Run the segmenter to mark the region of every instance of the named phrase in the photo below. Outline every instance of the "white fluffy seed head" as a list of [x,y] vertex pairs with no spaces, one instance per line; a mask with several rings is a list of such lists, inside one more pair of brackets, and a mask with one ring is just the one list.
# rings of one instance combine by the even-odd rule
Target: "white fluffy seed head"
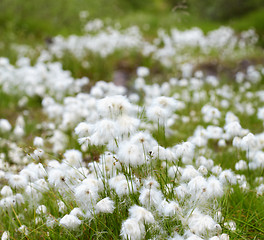
[[120,162],[125,164],[127,166],[139,166],[144,164],[145,162],[144,152],[143,152],[139,146],[130,142],[122,142],[120,145],[119,151],[118,151],[117,155],[119,159]]
[[76,132],[74,133],[80,137],[86,137],[90,135],[91,135],[92,131],[93,133],[93,129],[92,125],[85,122],[82,122],[78,124],[74,131]]
[[131,218],[135,219],[139,222],[144,223],[142,224],[147,224],[154,223],[155,221],[154,217],[151,212],[144,208],[136,205],[133,205],[129,210],[129,214]]
[[220,239],[221,240],[229,240],[229,235],[227,234],[221,234]]
[[126,97],[121,95],[117,95],[113,96],[108,96],[102,99],[97,102],[97,108],[101,116],[112,119],[116,119],[117,117],[122,115],[125,114],[131,114],[132,111],[133,113],[133,107]]
[[248,167],[247,162],[243,160],[238,161],[235,165],[235,169],[239,171],[246,170]]
[[75,194],[74,194],[76,199],[80,204],[84,210],[87,210],[94,206],[96,201],[98,198],[98,193],[96,188],[89,185],[83,184],[82,184],[75,188]]
[[168,216],[171,217],[172,217],[178,214],[181,214],[181,209],[179,205],[176,201],[173,201],[169,202],[169,203],[165,205],[164,210],[164,215],[168,217]]
[[201,176],[201,173],[195,169],[192,165],[187,165],[186,168],[184,168],[182,172],[181,181],[189,181],[193,178],[198,177],[196,176]]
[[24,176],[20,175],[11,175],[9,178],[9,183],[11,187],[16,188],[22,188],[26,187],[27,183],[27,179]]
[[74,208],[70,213],[70,215],[72,215],[78,218],[79,217],[84,217],[84,215],[83,211],[79,208]]
[[64,161],[67,165],[72,166],[81,166],[82,164],[82,153],[79,151],[75,149],[69,149],[71,150],[67,150],[64,154],[64,159],[65,157]]
[[139,240],[143,237],[145,232],[144,225],[139,223],[136,219],[132,218],[129,218],[122,223],[121,231],[120,236],[121,234],[122,239],[127,240],[127,239],[132,240]]
[[73,230],[77,229],[81,224],[81,220],[79,220],[76,216],[72,215],[68,215],[68,214],[64,216],[60,221],[60,225],[68,229]]
[[37,147],[43,147],[44,143],[44,142],[43,138],[39,137],[35,137],[33,141],[33,145]]
[[225,130],[227,134],[228,134],[233,137],[238,136],[242,135],[241,134],[242,128],[240,124],[238,123],[240,122],[234,121],[233,122],[227,123],[224,127]]
[[10,238],[10,232],[8,231],[4,231],[2,235],[1,240],[9,240]]
[[44,205],[39,205],[36,210],[36,213],[42,215],[42,214],[46,214],[47,212],[47,207]]
[[150,177],[144,180],[144,187],[149,188],[147,189],[152,189],[152,188],[156,189],[159,188],[160,185],[159,184],[155,178],[151,177]]
[[199,193],[205,192],[207,189],[207,183],[204,177],[200,176],[198,176],[194,177],[188,184],[188,187],[189,191],[191,194],[196,196]]
[[116,192],[120,197],[126,195],[133,193],[137,191],[137,188],[136,184],[132,181],[126,180],[122,180],[116,184],[115,188]]
[[12,128],[12,127],[8,120],[4,119],[0,119],[0,131],[3,132],[9,132]]
[[1,192],[0,192],[2,196],[7,197],[8,196],[12,196],[13,194],[13,192],[11,188],[10,187],[10,186],[5,185],[1,190]]
[[140,203],[147,207],[147,208],[151,207],[155,207],[157,208],[161,202],[162,202],[163,198],[162,192],[156,189],[152,189],[142,188],[140,192],[141,193],[139,197],[139,199]]
[[112,201],[109,197],[107,197],[101,200],[96,204],[95,209],[97,213],[113,213],[113,212],[115,208],[114,203],[113,199]]
[[137,73],[138,77],[143,77],[143,78],[149,75],[149,69],[146,67],[141,66],[137,68]]
[[208,197],[211,198],[213,198],[222,197],[224,193],[223,189],[223,185],[222,184],[216,177],[212,176],[210,178],[209,176],[207,188],[207,192],[206,192]]

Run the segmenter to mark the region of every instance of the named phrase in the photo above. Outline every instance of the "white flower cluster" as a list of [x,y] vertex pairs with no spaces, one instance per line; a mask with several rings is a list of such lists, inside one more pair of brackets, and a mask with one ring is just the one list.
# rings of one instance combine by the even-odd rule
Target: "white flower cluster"
[[23,96],[31,97],[36,95],[42,97],[51,96],[61,101],[66,95],[71,95],[75,93],[79,92],[84,85],[88,84],[89,80],[88,78],[76,79],[72,78],[70,71],[63,71],[61,63],[44,63],[40,62],[33,66],[30,65],[30,60],[27,58],[20,58],[17,63],[17,67],[10,64],[8,59],[4,58],[0,58],[0,85],[3,91],[7,94],[14,95],[18,93]]
[[47,49],[34,50],[27,46],[21,45],[17,45],[13,48],[23,57],[23,52],[29,52],[28,48],[37,55],[40,50],[39,61],[49,61],[54,58],[58,59],[62,58],[70,53],[74,56],[76,60],[79,60],[83,67],[89,67],[89,56],[91,53],[99,56],[105,58],[119,51],[133,52],[137,52],[143,55],[159,62],[166,67],[172,67],[175,63],[179,64],[183,64],[187,62],[194,62],[196,55],[192,53],[199,51],[199,60],[211,53],[216,53],[221,58],[241,56],[246,53],[248,48],[255,46],[258,40],[258,36],[253,29],[242,32],[239,36],[231,27],[222,27],[204,34],[202,30],[196,27],[188,30],[182,31],[175,28],[171,29],[169,33],[162,29],[158,30],[156,38],[153,41],[145,40],[138,26],[133,26],[122,30],[119,23],[114,26],[109,26],[99,19],[89,20],[84,27],[84,34],[80,36],[76,35],[71,35],[67,37],[59,36],[55,36]]
[[144,43],[140,32],[138,27],[134,26],[124,30],[122,32],[109,26],[107,29],[99,31],[96,35],[88,33],[92,30],[100,29],[102,23],[98,21],[93,22],[89,22],[85,27],[85,31],[89,31],[85,35],[81,36],[72,35],[67,38],[60,36],[56,36],[54,39],[54,43],[50,46],[49,53],[59,58],[63,57],[63,56],[67,50],[74,55],[78,59],[82,59],[86,56],[87,52],[95,53],[104,58],[112,54],[116,51],[122,49],[135,49],[139,48]]
[[[139,66],[134,84],[129,93],[125,87],[101,81],[92,86],[89,92],[81,92],[82,86],[88,83],[88,78],[74,79],[69,72],[63,70],[60,63],[43,62],[39,60],[35,66],[30,66],[29,59],[20,58],[15,67],[6,59],[0,58],[0,86],[3,93],[21,97],[17,105],[25,107],[30,99],[37,94],[42,100],[42,112],[46,119],[37,125],[39,136],[28,136],[27,129],[31,127],[27,120],[27,110],[16,117],[16,121],[0,117],[0,209],[6,214],[0,215],[0,221],[8,214],[10,221],[19,220],[19,225],[15,224],[14,233],[7,229],[3,229],[2,239],[26,237],[35,232],[30,225],[34,225],[39,229],[65,228],[69,231],[81,231],[94,224],[105,224],[104,229],[114,221],[119,225],[112,233],[117,238],[136,240],[145,239],[224,240],[229,239],[229,233],[237,229],[236,223],[225,214],[223,198],[233,193],[236,189],[246,193],[254,191],[260,198],[264,193],[264,179],[262,175],[264,167],[264,127],[263,88],[260,83],[263,79],[264,67],[250,66],[243,72],[237,73],[233,84],[222,83],[214,76],[207,76],[201,71],[193,72],[195,68],[190,62],[180,65],[182,78],[172,78],[160,85],[156,83],[150,85],[146,83],[150,73],[149,68]],[[230,28],[221,28],[205,36],[198,28],[183,32],[174,29],[171,36],[160,30],[158,38],[151,45],[142,39],[139,29],[134,27],[121,32],[111,28],[101,31],[103,23],[97,20],[86,25],[88,33],[84,36],[56,37],[49,51],[58,57],[63,57],[64,51],[70,51],[78,58],[83,58],[86,51],[91,51],[105,57],[120,49],[141,49],[168,66],[179,51],[190,47],[201,48],[201,52],[208,53],[213,49],[230,51],[255,42],[255,34],[251,31],[243,33],[240,40]],[[29,155],[24,149],[23,140],[29,138],[34,147]],[[243,119],[251,119],[259,128],[255,129]],[[245,175],[249,172],[253,174],[253,181]],[[89,35],[94,29],[99,32]],[[12,224],[5,224],[6,228]]]
[[[236,231],[235,222],[222,222],[220,200],[236,183],[244,191],[248,191],[251,187],[242,173],[249,170],[264,169],[264,142],[263,133],[253,134],[247,129],[242,128],[238,115],[228,110],[232,104],[238,113],[247,113],[248,103],[243,103],[242,99],[249,96],[250,85],[246,92],[242,85],[237,96],[228,84],[208,92],[202,88],[207,84],[214,84],[214,81],[206,83],[201,78],[173,79],[162,85],[146,85],[144,79],[148,74],[147,69],[139,68],[135,88],[143,92],[143,97],[135,93],[125,96],[125,88],[115,86],[111,83],[99,82],[91,89],[90,93],[80,93],[74,96],[64,98],[62,103],[57,102],[52,93],[43,99],[43,110],[50,121],[42,125],[49,126],[50,138],[35,137],[34,144],[37,148],[31,157],[46,164],[26,163],[31,160],[22,154],[16,153],[19,160],[12,160],[26,166],[20,168],[18,173],[13,172],[4,166],[6,156],[2,153],[1,166],[1,179],[7,180],[6,185],[1,187],[0,207],[8,210],[15,206],[22,207],[30,203],[29,207],[35,206],[37,217],[35,221],[50,227],[57,225],[74,230],[87,220],[91,220],[103,214],[117,214],[115,210],[122,201],[132,201],[128,206],[129,216],[123,220],[120,234],[123,239],[142,239],[151,228],[159,238],[164,238],[166,231],[162,222],[166,218],[172,219],[182,226],[184,234],[175,233],[174,239],[228,239],[226,234],[221,234],[223,227]],[[224,170],[213,160],[216,155],[208,149],[208,143],[214,141],[220,149],[238,149],[245,152],[246,161],[239,158],[234,168],[239,174],[229,169]],[[177,133],[173,128],[192,123],[197,125],[193,134],[187,141],[169,147],[161,146],[153,136],[155,132],[163,131],[164,137],[170,137]],[[53,189],[65,200],[57,200],[58,217],[52,216],[49,207],[43,204],[44,196]],[[192,112],[189,116],[181,115],[190,103],[196,100],[198,91],[203,96],[199,101],[213,99],[210,104],[205,103],[200,110],[201,118],[198,117],[199,112]],[[68,148],[68,131],[72,131],[71,139],[77,136],[80,144],[80,150]],[[92,157],[92,148],[104,148],[97,161],[85,162],[84,157]],[[12,131],[12,125],[5,119],[1,119],[0,130],[6,133]],[[47,158],[46,151],[55,154],[65,151],[61,162]],[[264,194],[263,179],[258,178],[259,185],[256,190],[258,195]],[[21,226],[18,231],[27,235],[29,228]],[[155,172],[168,173],[163,181]],[[257,115],[257,108],[252,101],[251,107]],[[258,98],[259,91],[254,91],[252,97]],[[24,125],[21,119],[17,121],[23,130]],[[74,208],[69,207],[70,201],[76,204]],[[143,107],[138,104],[141,98],[144,103]],[[228,106],[221,104],[224,100],[228,101]],[[199,121],[203,122],[206,126],[198,125]],[[232,103],[229,99],[235,99]],[[135,203],[131,199],[136,199]]]

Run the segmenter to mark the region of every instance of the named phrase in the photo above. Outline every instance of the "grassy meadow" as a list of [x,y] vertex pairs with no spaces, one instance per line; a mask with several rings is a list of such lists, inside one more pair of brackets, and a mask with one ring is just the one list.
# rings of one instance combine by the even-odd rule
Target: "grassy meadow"
[[261,1],[252,1],[252,10],[230,18],[221,15],[210,18],[213,7],[200,12],[194,1],[136,1],[40,0],[36,1],[2,0],[0,4],[0,198],[0,239],[121,239],[131,240],[150,239],[191,240],[264,239],[264,11]]

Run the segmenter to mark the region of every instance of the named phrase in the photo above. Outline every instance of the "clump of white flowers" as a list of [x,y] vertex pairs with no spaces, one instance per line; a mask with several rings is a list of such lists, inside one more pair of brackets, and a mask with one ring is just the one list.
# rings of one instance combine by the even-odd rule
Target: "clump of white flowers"
[[[0,118],[0,208],[2,212],[0,219],[4,224],[0,229],[3,239],[30,237],[39,232],[52,239],[55,231],[90,235],[99,234],[106,238],[117,238],[134,240],[149,239],[198,240],[227,240],[232,233],[240,228],[224,210],[227,199],[238,190],[245,194],[254,194],[260,198],[264,193],[264,180],[262,176],[264,165],[264,135],[263,130],[264,108],[257,103],[264,102],[264,91],[260,86],[264,73],[264,69],[253,65],[235,75],[236,87],[220,82],[216,76],[209,76],[188,60],[187,49],[196,49],[202,56],[216,50],[223,57],[235,51],[242,51],[243,47],[256,40],[254,31],[237,36],[232,29],[225,27],[205,34],[198,28],[182,31],[173,28],[170,33],[160,30],[156,39],[152,42],[144,40],[138,27],[132,27],[127,29],[107,28],[103,21],[96,19],[85,24],[85,36],[55,37],[48,50],[42,51],[34,66],[30,64],[30,58],[19,58],[15,67],[6,58],[0,58],[0,90],[7,94],[21,96],[18,104],[21,109],[26,108],[33,97],[38,96],[41,100],[44,121],[36,125],[37,137],[28,132],[31,127],[29,111],[21,111],[16,119]],[[147,84],[152,72],[151,67],[140,66],[135,71],[135,81],[129,90],[123,86],[117,86],[112,82],[99,81],[87,91],[81,91],[89,82],[89,78],[74,79],[69,71],[64,70],[61,63],[51,61],[54,56],[58,59],[63,58],[66,52],[74,55],[77,61],[83,61],[90,52],[101,58],[105,58],[123,49],[137,51],[167,67],[176,66],[181,70],[179,78],[174,77],[160,84]],[[254,129],[241,116],[260,121],[262,127]],[[80,14],[83,20],[87,18],[87,11]],[[255,178],[255,182],[248,178],[249,173]],[[94,64],[89,61],[83,65]]]
[[68,214],[64,216],[60,221],[60,225],[61,225],[66,228],[73,230],[77,229],[81,224],[81,222],[76,216],[70,215],[68,215]]

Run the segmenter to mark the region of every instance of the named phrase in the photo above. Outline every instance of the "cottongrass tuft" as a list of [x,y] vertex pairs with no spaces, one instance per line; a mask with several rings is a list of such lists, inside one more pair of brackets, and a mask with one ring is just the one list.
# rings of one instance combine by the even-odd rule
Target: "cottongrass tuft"
[[81,220],[79,220],[76,216],[72,215],[70,215],[66,214],[60,221],[60,225],[68,229],[73,230],[77,229],[81,224]]

